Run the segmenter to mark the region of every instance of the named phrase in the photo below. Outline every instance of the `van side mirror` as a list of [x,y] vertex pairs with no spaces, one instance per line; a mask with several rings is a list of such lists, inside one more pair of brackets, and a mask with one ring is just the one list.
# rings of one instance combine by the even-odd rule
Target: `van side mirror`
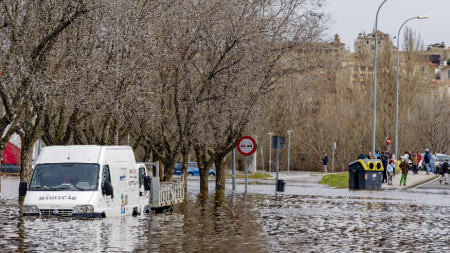
[[24,196],[26,195],[27,189],[27,182],[21,182],[19,185],[19,196],[25,197]]
[[114,197],[113,192],[113,188],[110,182],[104,182],[102,186],[102,191],[103,195],[110,196],[111,196],[112,199]]
[[151,187],[151,177],[149,176],[145,176],[144,179],[144,190],[146,191],[150,191]]

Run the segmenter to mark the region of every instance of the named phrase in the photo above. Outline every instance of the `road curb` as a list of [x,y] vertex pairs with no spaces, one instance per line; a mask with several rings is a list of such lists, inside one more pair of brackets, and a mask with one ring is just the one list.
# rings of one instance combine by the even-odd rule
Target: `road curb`
[[436,175],[436,177],[429,180],[425,182],[423,182],[411,188],[417,188],[421,186],[426,184],[431,183],[439,179],[441,177],[438,175]]
[[418,187],[425,184],[430,183],[430,182],[435,180],[439,178],[439,176],[437,175],[432,175],[434,176],[430,178],[425,180],[426,181],[419,182],[409,186],[402,188],[405,189],[410,189]]

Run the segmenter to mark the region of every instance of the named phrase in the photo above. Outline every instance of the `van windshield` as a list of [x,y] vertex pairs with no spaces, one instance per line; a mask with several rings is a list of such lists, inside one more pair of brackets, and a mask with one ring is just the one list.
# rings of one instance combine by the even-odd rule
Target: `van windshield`
[[97,190],[98,184],[99,168],[99,164],[67,163],[63,163],[59,164],[40,164],[35,166],[29,190],[65,191],[67,190],[74,191],[86,191]]

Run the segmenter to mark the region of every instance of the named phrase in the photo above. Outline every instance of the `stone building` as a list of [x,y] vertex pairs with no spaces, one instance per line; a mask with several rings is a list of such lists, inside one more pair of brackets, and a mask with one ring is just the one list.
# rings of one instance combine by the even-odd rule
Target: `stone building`
[[[354,46],[354,51],[357,56],[362,55],[372,55],[373,57],[373,53],[375,48],[375,33],[365,34],[367,33],[364,32],[360,33],[355,41]],[[382,31],[377,31],[378,49],[387,45],[393,47],[392,42],[389,37],[389,35],[381,32]]]

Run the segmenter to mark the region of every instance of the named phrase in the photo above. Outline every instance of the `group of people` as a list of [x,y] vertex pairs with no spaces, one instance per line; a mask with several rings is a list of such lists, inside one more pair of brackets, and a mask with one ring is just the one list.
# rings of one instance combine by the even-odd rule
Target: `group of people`
[[[414,174],[418,174],[419,166],[422,159],[423,159],[423,163],[426,170],[426,175],[430,175],[430,173],[437,174],[437,171],[435,171],[435,163],[437,158],[436,153],[437,152],[431,153],[427,148],[422,158],[421,152],[416,152],[406,151],[404,155],[401,158],[401,162],[399,166],[402,175],[400,181],[400,186],[406,186],[406,181],[409,170],[411,168]],[[384,170],[383,172],[382,183],[387,183],[388,185],[392,185],[392,177],[395,176],[395,163],[396,159],[394,154],[391,154],[388,150],[383,152],[376,152],[374,156],[372,152],[368,152],[367,156],[362,153],[361,152],[357,159],[380,159],[382,162]],[[442,166],[439,172],[441,176],[440,183],[445,182],[443,183],[448,184],[448,175],[450,171],[448,167],[448,160],[446,160]],[[410,166],[409,161],[412,161]]]
[[361,152],[357,159],[380,159],[382,162],[384,170],[383,171],[382,183],[387,183],[388,185],[392,185],[392,179],[395,175],[395,154],[393,154],[389,151],[379,152],[378,150],[373,156],[372,152],[368,152],[367,156],[362,153]]
[[[430,173],[437,174],[437,171],[435,171],[435,164],[437,157],[436,152],[431,153],[427,148],[424,155],[423,156],[423,165],[426,170],[426,175],[429,175]],[[401,157],[411,161],[412,171],[413,169],[413,174],[418,174],[418,170],[419,168],[418,166],[422,160],[422,156],[419,152],[405,151],[405,154]]]

